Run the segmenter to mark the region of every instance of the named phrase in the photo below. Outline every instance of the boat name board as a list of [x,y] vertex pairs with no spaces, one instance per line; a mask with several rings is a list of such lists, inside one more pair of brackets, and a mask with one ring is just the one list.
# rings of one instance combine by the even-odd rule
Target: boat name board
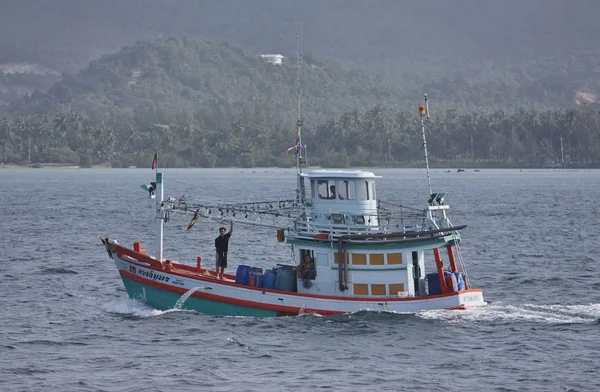
[[[169,282],[171,278],[168,276],[156,273],[153,271],[148,271],[141,268],[137,268],[130,265],[129,269],[131,273],[137,274],[144,277],[151,279],[155,281]],[[181,279],[177,279],[170,283],[177,284],[183,286],[183,282]]]
[[467,294],[469,295],[465,295],[461,296],[461,297],[463,304],[474,303],[480,302],[481,300],[481,295],[479,294]]

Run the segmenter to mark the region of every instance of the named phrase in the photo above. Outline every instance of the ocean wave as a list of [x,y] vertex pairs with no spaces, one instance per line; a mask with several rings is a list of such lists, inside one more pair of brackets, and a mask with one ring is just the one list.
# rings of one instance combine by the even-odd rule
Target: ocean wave
[[42,271],[43,274],[78,274],[78,272],[64,268],[43,268]]

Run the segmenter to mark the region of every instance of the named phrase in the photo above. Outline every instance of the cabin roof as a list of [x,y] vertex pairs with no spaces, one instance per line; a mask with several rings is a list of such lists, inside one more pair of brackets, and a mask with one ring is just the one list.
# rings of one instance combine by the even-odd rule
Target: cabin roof
[[376,176],[373,172],[358,170],[314,170],[302,175],[312,178],[347,178],[370,179],[381,178],[381,176]]

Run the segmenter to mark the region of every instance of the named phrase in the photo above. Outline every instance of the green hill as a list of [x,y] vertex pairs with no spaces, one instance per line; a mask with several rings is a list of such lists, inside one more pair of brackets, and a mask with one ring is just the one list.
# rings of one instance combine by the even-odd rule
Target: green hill
[[[22,0],[0,3],[0,105],[17,100],[20,95],[38,89],[33,103],[18,113],[45,112],[62,102],[77,110],[91,106],[138,107],[148,101],[190,109],[186,101],[227,103],[260,95],[270,87],[285,81],[286,92],[279,87],[275,93],[284,92],[278,113],[289,109],[289,89],[296,89],[290,72],[281,72],[278,80],[264,79],[256,94],[251,93],[232,66],[244,55],[235,52],[230,63],[225,45],[204,43],[207,51],[220,50],[215,59],[199,58],[177,71],[179,59],[187,60],[194,48],[186,44],[170,47],[163,37],[200,37],[211,42],[226,42],[246,48],[245,56],[254,58],[247,65],[253,69],[257,53],[280,53],[291,59],[295,55],[295,36],[303,21],[302,50],[306,55],[320,60],[327,77],[307,75],[306,93],[317,101],[324,92],[351,88],[349,78],[357,79],[348,100],[328,99],[325,106],[314,104],[321,113],[334,114],[344,109],[378,101],[414,101],[426,90],[441,104],[449,106],[521,105],[572,106],[578,94],[600,94],[597,68],[600,46],[600,28],[595,19],[600,12],[600,3],[593,0],[552,0],[456,1],[434,0],[423,2],[340,0],[317,1],[273,0],[108,0],[98,1],[62,0]],[[50,70],[50,75],[27,74],[9,75],[2,71],[2,64],[22,63]],[[131,77],[133,66],[157,68],[155,76],[150,69],[131,90],[121,89],[116,85]],[[43,94],[62,72],[74,73],[47,95]],[[145,48],[136,41],[157,39],[167,49]],[[217,70],[217,76],[192,67],[206,65]],[[118,51],[124,45],[130,45],[125,51],[106,57],[101,56]],[[221,75],[232,75],[233,80],[221,80]],[[161,84],[149,87],[149,78]],[[183,93],[182,99],[173,98]]]
[[[98,113],[122,110],[131,112],[156,107],[169,113],[208,111],[219,113],[227,120],[260,111],[267,119],[292,123],[297,116],[297,75],[296,58],[289,59],[282,65],[270,64],[264,59],[239,47],[183,37],[140,42],[94,61],[84,70],[74,75],[65,77],[44,93],[38,92],[13,107],[13,112],[21,114],[42,113],[59,110]],[[308,60],[301,68],[303,110],[308,118],[326,118],[336,116],[349,109],[398,100],[402,93],[392,86],[365,73],[346,69],[334,63],[323,63]]]
[[[244,117],[259,117],[271,123],[292,123],[297,116],[297,70],[295,57],[287,57],[283,65],[274,65],[245,49],[225,43],[217,43],[195,38],[183,37],[142,41],[94,61],[85,69],[73,75],[66,75],[45,92],[38,91],[12,104],[9,111],[14,114],[43,114],[55,111],[71,111],[101,114],[117,111],[142,112],[161,110],[167,113],[212,113],[203,117],[214,117],[207,125],[215,128],[218,123]],[[319,121],[338,116],[345,111],[383,104],[389,107],[408,107],[420,100],[422,92],[427,92],[437,105],[447,108],[465,107],[470,108],[491,106],[510,107],[525,105],[556,107],[570,107],[582,94],[596,101],[600,88],[600,51],[584,51],[534,62],[504,67],[484,62],[430,81],[415,71],[371,74],[330,61],[318,60],[311,54],[305,56],[301,69],[303,114],[310,121]]]

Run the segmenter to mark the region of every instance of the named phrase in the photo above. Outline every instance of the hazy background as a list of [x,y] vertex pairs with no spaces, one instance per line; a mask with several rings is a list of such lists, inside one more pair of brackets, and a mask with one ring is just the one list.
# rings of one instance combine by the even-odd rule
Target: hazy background
[[[305,134],[319,164],[327,166],[416,164],[420,141],[411,134],[418,125],[413,112],[426,91],[436,112],[432,133],[432,161],[461,164],[508,166],[547,166],[560,161],[573,166],[596,166],[600,160],[600,151],[589,147],[600,144],[598,106],[600,63],[600,3],[592,0],[415,1],[169,0],[55,0],[1,0],[0,5],[0,129],[1,161],[16,164],[50,163],[123,166],[141,165],[159,144],[171,166],[285,166],[281,153],[294,142],[297,113],[296,36],[302,29],[301,50],[304,61],[301,73]],[[285,55],[282,66],[272,66],[258,56],[263,52]],[[347,141],[348,145],[333,146],[333,141]],[[196,147],[198,154],[186,150],[185,145]],[[229,137],[217,140],[224,131]]]

